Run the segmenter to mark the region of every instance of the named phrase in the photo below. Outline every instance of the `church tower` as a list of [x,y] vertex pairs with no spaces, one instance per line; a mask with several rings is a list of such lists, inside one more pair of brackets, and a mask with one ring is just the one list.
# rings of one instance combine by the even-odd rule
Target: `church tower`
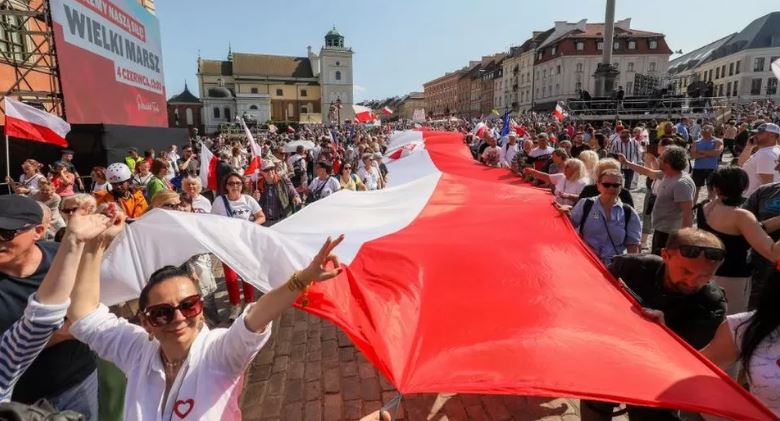
[[334,116],[339,113],[328,113],[331,108],[331,104],[335,105],[339,99],[341,104],[340,117],[341,121],[354,119],[353,104],[353,84],[352,49],[345,47],[344,38],[335,27],[325,35],[325,44],[321,49],[319,57],[319,78],[321,89],[321,106],[323,122],[336,121],[335,117],[331,119],[329,115]]

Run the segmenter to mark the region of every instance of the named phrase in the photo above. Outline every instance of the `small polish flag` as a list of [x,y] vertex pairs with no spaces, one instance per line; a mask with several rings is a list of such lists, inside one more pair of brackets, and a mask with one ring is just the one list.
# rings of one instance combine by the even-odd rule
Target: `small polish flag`
[[5,134],[10,137],[25,139],[65,147],[69,146],[65,137],[71,128],[70,124],[58,117],[21,102],[5,97],[5,112],[6,116],[5,125]]
[[377,119],[375,113],[370,108],[363,106],[356,105],[352,105],[355,115],[355,119],[358,123],[362,123],[371,122]]
[[292,127],[288,127],[287,130],[288,133],[294,133],[297,131]]
[[249,142],[249,148],[251,156],[251,159],[244,173],[245,176],[250,176],[255,174],[261,168],[262,156],[262,151],[255,141],[253,136],[251,132],[248,128],[242,117],[240,123],[245,132]]
[[386,106],[382,110],[385,115],[391,115],[393,114],[393,110]]
[[200,176],[202,184],[207,190],[217,191],[217,172],[216,170],[218,162],[218,158],[208,149],[208,147],[201,142],[200,147],[201,152],[200,155],[201,160],[200,163]]
[[556,104],[555,111],[554,109],[553,115],[558,121],[562,121],[563,120],[565,115],[563,109],[560,104]]
[[488,129],[487,125],[483,122],[479,122],[475,127],[473,131],[473,133],[476,137],[481,138],[487,133]]

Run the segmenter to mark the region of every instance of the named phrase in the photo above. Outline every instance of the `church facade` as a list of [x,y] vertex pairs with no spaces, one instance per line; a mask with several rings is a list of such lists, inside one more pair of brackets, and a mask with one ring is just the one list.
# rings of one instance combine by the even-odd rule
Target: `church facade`
[[202,124],[207,134],[217,132],[221,124],[233,122],[238,115],[261,122],[274,121],[324,123],[335,122],[339,117],[342,121],[354,118],[353,108],[353,50],[345,46],[344,37],[334,28],[325,35],[325,43],[317,54],[308,46],[306,57],[299,57],[229,52],[226,60],[214,60],[198,58],[198,82],[202,105]]

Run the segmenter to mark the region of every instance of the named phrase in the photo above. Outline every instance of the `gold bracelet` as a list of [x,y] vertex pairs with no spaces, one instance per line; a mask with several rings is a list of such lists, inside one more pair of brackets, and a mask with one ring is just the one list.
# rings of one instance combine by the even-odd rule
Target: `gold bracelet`
[[306,283],[300,279],[300,271],[295,271],[292,275],[287,282],[287,286],[289,290],[293,292],[305,290],[312,282]]

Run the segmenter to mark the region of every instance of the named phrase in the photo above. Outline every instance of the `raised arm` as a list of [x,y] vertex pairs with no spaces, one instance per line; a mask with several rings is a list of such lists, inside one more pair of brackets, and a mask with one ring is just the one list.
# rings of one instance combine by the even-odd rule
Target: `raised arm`
[[[344,236],[342,235],[333,240],[329,237],[311,263],[303,270],[295,273],[286,284],[276,288],[263,296],[250,308],[244,319],[247,329],[254,332],[260,332],[272,321],[293,304],[304,290],[313,283],[328,280],[340,274],[343,270],[337,257],[332,252],[343,240]],[[332,270],[326,267],[329,262],[333,264]]]
[[534,168],[527,167],[524,171],[526,175],[530,175],[537,179],[549,184],[551,183],[551,180],[549,174],[544,172],[533,169]]
[[100,301],[100,271],[103,255],[110,242],[124,227],[124,215],[116,209],[116,205],[112,204],[106,211],[110,226],[100,235],[91,240],[85,245],[83,255],[78,266],[78,274],[79,280],[74,287],[71,296],[71,303],[67,317],[72,322],[76,322],[99,307]]
[[104,215],[94,214],[85,216],[75,215],[71,218],[64,237],[48,271],[36,293],[36,300],[43,304],[56,304],[66,302],[71,293],[76,277],[78,266],[85,246],[85,242],[95,238],[111,226],[111,220]]
[[625,165],[635,172],[639,173],[648,177],[652,179],[656,179],[660,171],[656,170],[631,162],[626,159],[625,155],[621,154],[617,154],[619,160],[621,164]]

